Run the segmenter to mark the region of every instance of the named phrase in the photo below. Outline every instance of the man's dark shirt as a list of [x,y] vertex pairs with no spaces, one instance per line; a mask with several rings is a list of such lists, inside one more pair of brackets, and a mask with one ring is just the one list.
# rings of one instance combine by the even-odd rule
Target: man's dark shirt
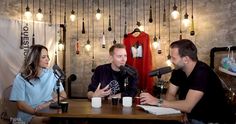
[[[89,84],[88,89],[88,91],[91,91],[95,92],[96,89],[99,83],[101,83],[101,89],[108,85],[108,84],[112,91],[112,94],[122,93],[122,95],[135,97],[134,96],[136,95],[137,91],[137,81],[138,77],[137,76],[137,72],[135,75],[131,76],[127,73],[125,73],[121,71],[116,71],[112,70],[111,65],[112,64],[103,64],[105,65],[101,65],[96,68],[93,75],[91,79],[91,84]],[[125,66],[128,67],[135,72],[137,71],[133,68],[127,65]],[[125,88],[125,79],[128,79],[127,84],[128,84]]]
[[233,114],[231,111],[226,99],[222,85],[220,80],[214,71],[206,64],[200,61],[199,60],[190,75],[187,77],[185,73],[181,70],[174,70],[172,73],[171,80],[170,78],[171,83],[179,87],[179,88],[178,92],[180,101],[185,99],[187,94],[190,89],[200,91],[204,93],[203,97],[199,101],[188,115],[189,118],[192,119],[200,120],[204,122],[215,122],[226,123],[230,123],[231,118],[233,118]]

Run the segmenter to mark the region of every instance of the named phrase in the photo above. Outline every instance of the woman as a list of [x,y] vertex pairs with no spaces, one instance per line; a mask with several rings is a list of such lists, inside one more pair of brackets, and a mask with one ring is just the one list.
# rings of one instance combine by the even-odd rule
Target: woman
[[[57,97],[54,93],[58,87],[57,86],[56,84],[57,80],[57,76],[55,76],[52,69],[47,69],[50,60],[48,55],[48,51],[46,47],[41,45],[34,45],[32,46],[31,46],[29,51],[26,57],[23,65],[20,72],[16,77],[13,83],[13,87],[11,93],[10,100],[16,102],[17,107],[19,111],[18,112],[17,117],[27,123],[45,123],[48,119],[45,117],[39,117],[35,116],[35,113],[40,110],[44,108],[49,106],[52,102],[57,102]],[[60,85],[60,99],[63,99],[67,97],[63,87],[61,83]]]

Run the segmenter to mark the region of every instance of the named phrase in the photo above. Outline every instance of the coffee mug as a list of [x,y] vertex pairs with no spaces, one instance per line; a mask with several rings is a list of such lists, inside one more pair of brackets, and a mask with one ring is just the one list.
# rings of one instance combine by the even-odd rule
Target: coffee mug
[[101,101],[102,103],[101,97],[92,97],[91,102],[92,107],[95,108],[100,108],[101,106]]
[[122,105],[125,107],[131,107],[132,105],[132,97],[123,97],[122,100]]
[[68,107],[69,103],[65,101],[61,102],[60,101],[61,109],[63,113],[68,111]]
[[117,105],[118,103],[118,97],[112,97],[112,105]]
[[138,105],[140,104],[140,99],[142,98],[138,97],[135,97],[135,104]]

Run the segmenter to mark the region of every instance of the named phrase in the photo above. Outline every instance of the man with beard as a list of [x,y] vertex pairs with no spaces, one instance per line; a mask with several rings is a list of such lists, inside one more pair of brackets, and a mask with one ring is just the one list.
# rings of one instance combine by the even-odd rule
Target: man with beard
[[171,60],[176,69],[172,73],[168,90],[166,94],[165,99],[158,99],[154,97],[148,93],[140,93],[141,99],[141,104],[146,104],[155,105],[163,107],[168,107],[180,110],[184,113],[186,113],[186,117],[184,121],[193,124],[206,124],[210,123],[225,124],[233,124],[233,113],[230,108],[227,102],[221,82],[219,78],[213,70],[205,63],[198,60],[197,53],[197,49],[195,45],[194,45],[192,41],[185,39],[173,42],[170,46],[170,50]]

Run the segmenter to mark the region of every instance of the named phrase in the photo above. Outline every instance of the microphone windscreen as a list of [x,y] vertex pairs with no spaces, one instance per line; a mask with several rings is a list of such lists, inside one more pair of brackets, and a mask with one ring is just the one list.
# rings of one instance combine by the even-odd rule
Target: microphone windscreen
[[63,79],[65,78],[65,74],[64,73],[59,66],[55,64],[53,67],[53,71],[55,75],[56,74],[58,78]]
[[169,66],[165,67],[163,67],[152,71],[150,72],[149,73],[150,78],[151,77],[156,76],[160,76],[160,75],[168,73],[172,71],[171,67]]
[[121,65],[119,68],[122,72],[126,73],[131,76],[134,77],[135,77],[136,73],[136,71],[131,68],[130,67]]

